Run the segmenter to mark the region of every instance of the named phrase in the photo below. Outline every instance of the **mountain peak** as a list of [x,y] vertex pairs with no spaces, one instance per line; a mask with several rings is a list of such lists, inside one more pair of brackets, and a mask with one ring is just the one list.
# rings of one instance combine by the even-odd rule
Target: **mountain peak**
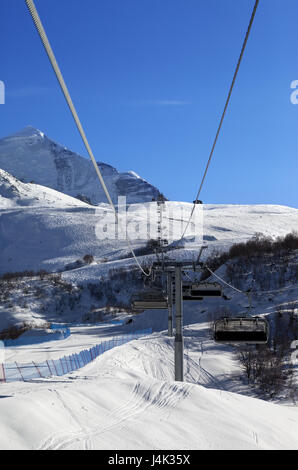
[[[30,125],[7,137],[0,139],[0,167],[23,182],[34,182],[69,195],[73,197],[88,198],[92,204],[96,205],[102,202],[107,202],[106,196],[99,182],[91,161],[75,153],[50,139],[38,129]],[[99,160],[98,164],[114,203],[117,203],[119,196],[126,196],[127,204],[149,202],[157,198],[160,193],[158,189],[137,175],[133,172],[121,173],[114,167]]]
[[44,133],[42,132],[38,129],[30,125],[27,126],[19,131],[8,136],[8,138],[27,137],[31,137],[35,136],[44,137]]

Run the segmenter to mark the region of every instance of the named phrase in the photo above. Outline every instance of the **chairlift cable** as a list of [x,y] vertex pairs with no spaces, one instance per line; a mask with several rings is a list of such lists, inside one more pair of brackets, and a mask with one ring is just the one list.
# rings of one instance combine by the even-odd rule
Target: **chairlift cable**
[[[285,290],[293,289],[297,289],[298,287],[298,285],[294,286],[288,286],[283,288],[266,291],[254,291],[252,290],[248,293],[251,294],[263,294],[270,293],[281,292]],[[228,283],[223,279],[212,271],[205,263],[204,266],[212,275],[213,275],[222,282],[228,286],[236,291],[245,295],[247,295],[247,292],[243,291],[240,290]]]
[[[34,23],[55,73],[60,86],[80,134],[96,172],[98,178],[100,182],[108,201],[114,212],[117,224],[119,220],[116,208],[112,200],[100,170],[97,164],[93,153],[74,105],[69,92],[54,54],[49,41],[33,0],[25,0],[29,11],[32,17]],[[145,276],[151,276],[151,268],[147,273],[141,266],[136,256],[132,246],[131,241],[127,234],[127,241],[133,257],[139,268]]]
[[246,294],[245,292],[240,290],[236,288],[230,284],[228,283],[219,276],[212,271],[207,265],[204,265],[205,268],[214,276],[222,282],[231,288],[239,293],[247,295]]
[[294,286],[289,286],[279,289],[270,290],[266,291],[258,291],[252,292],[255,294],[263,294],[270,293],[281,292],[286,290],[297,289],[298,287],[298,285],[292,285]]
[[197,203],[198,203],[201,191],[207,174],[214,151],[217,142],[230,100],[231,96],[236,80],[240,66],[244,53],[248,40],[250,32],[252,27],[259,1],[260,0],[256,0],[249,24],[242,47],[241,51],[235,71],[223,112],[220,121],[215,137],[211,150],[207,163],[200,185],[195,201],[194,201],[192,210],[188,221],[184,231],[180,240],[182,240],[188,228],[189,224],[191,220]]

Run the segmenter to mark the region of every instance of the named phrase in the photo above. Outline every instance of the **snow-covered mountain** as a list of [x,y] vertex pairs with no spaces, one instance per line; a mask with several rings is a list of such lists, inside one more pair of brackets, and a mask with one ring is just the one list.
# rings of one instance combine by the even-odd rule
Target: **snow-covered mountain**
[[[83,196],[92,203],[96,205],[107,200],[90,160],[82,157],[50,139],[42,132],[33,127],[29,126],[24,129],[0,140],[0,167],[24,182],[33,182],[59,191],[74,197]],[[102,173],[114,203],[117,203],[118,196],[126,196],[128,203],[148,202],[159,196],[159,190],[132,171],[121,173],[109,164],[97,162]]]
[[53,208],[72,206],[73,207],[89,207],[89,205],[84,202],[72,197],[47,187],[30,183],[24,183],[0,168],[0,210],[28,206],[33,207],[40,206],[45,207],[47,206]]

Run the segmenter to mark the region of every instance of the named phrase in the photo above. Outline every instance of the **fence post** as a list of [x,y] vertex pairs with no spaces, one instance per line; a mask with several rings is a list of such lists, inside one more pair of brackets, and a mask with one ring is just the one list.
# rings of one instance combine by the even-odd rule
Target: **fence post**
[[52,362],[53,366],[54,364],[54,368],[56,372],[56,375],[59,376],[56,366],[55,362],[54,361],[53,359]]
[[5,374],[4,364],[2,362],[1,366],[2,372],[2,376],[0,380],[0,382],[2,382],[6,383],[6,379]]
[[80,367],[79,356],[76,352],[75,357],[75,358],[77,365],[77,369],[81,368]]
[[65,375],[65,373],[62,360],[60,357],[60,362],[62,369],[62,375]]
[[83,350],[83,352],[84,364],[87,365],[88,363],[86,355],[86,350]]
[[25,381],[20,368],[17,363],[16,361],[15,363],[17,368],[23,381],[25,382]]
[[49,365],[49,363],[47,359],[46,361],[50,374],[51,377],[53,375]]
[[32,361],[33,365],[35,366],[40,377],[43,378],[38,367],[35,363],[36,362]]
[[64,356],[64,359],[66,364],[66,368],[68,373],[72,371],[70,370],[69,369],[68,359],[69,355],[68,357]]
[[83,364],[84,367],[85,364],[84,357],[83,356],[83,352],[81,351],[79,355],[80,360]]

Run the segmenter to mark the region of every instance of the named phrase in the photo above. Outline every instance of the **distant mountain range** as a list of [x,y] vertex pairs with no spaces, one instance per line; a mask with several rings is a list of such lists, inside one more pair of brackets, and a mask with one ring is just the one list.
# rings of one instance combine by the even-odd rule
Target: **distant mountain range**
[[[84,201],[96,205],[107,200],[96,174],[91,161],[83,157],[50,139],[42,132],[33,127],[29,126],[10,136],[0,139],[0,168],[10,173],[24,183],[32,182],[45,186],[74,197],[78,197]],[[114,203],[118,202],[118,196],[126,196],[128,204],[148,202],[159,197],[160,191],[152,185],[132,171],[121,173],[115,168],[107,163],[97,162],[105,181]]]

